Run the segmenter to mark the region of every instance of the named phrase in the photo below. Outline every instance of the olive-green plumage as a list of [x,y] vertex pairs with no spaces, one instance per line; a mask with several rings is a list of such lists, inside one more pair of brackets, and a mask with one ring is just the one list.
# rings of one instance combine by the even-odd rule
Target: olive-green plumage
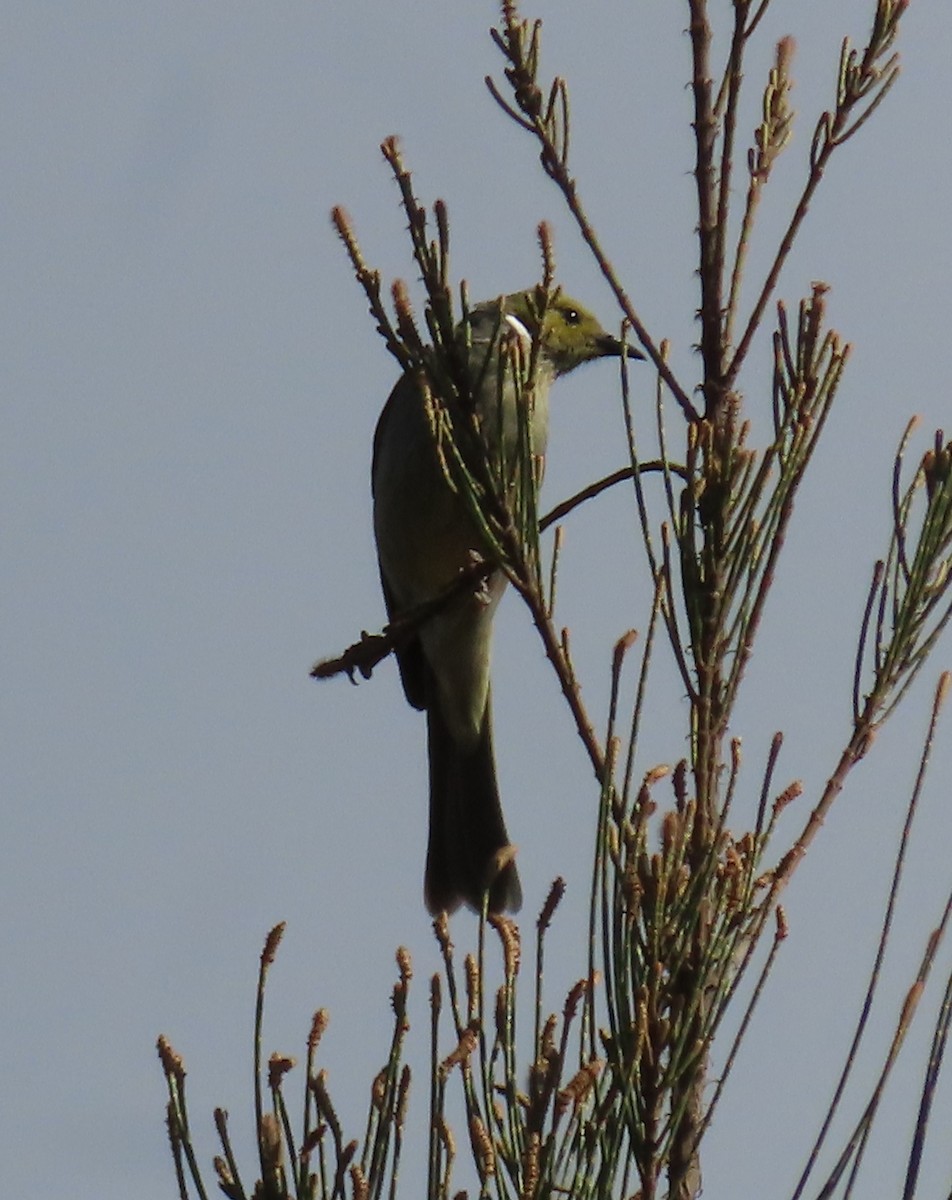
[[[405,695],[412,706],[427,712],[430,793],[429,836],[425,884],[425,900],[430,912],[452,911],[463,901],[477,909],[488,887],[490,911],[517,910],[522,900],[516,864],[504,851],[509,844],[497,788],[492,743],[490,700],[490,652],[493,614],[506,584],[502,572],[496,570],[481,589],[462,594],[421,626],[418,635],[397,653]],[[375,531],[383,590],[391,617],[442,594],[485,547],[462,498],[448,485],[417,380],[408,373],[397,382],[379,419],[374,440],[372,477]],[[536,328],[530,291],[502,297],[502,322],[499,299],[470,310],[470,368],[479,384],[474,399],[491,457],[496,453],[501,432],[507,462],[515,456],[518,436],[517,388],[509,381],[503,386],[501,412],[497,354],[501,328],[514,333],[529,347]],[[547,309],[541,328],[532,425],[533,453],[544,455],[548,422],[548,389],[556,378],[593,359],[621,354],[621,346],[582,305],[558,293]]]

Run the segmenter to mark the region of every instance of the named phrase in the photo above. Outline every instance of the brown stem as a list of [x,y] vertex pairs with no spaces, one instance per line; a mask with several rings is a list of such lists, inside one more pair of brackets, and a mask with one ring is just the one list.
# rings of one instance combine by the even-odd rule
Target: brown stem
[[601,784],[604,778],[606,763],[605,754],[582,702],[579,687],[568,657],[538,592],[519,578],[511,576],[511,580],[529,608],[534,623],[542,639],[544,650],[556,673],[562,691],[570,708],[578,732],[587,752],[595,774]]
[[699,269],[701,292],[701,351],[704,368],[704,389],[707,417],[712,418],[720,407],[722,396],[722,312],[723,240],[719,227],[719,207],[715,155],[718,126],[713,107],[713,87],[710,72],[710,50],[712,33],[705,0],[690,0],[690,33],[693,59],[692,90],[694,99],[695,177],[698,200]]
[[637,468],[631,467],[622,468],[586,487],[557,505],[539,521],[540,533],[562,518],[585,501],[593,498],[612,487],[627,480],[634,478],[636,470],[641,474],[668,471],[683,476],[684,470],[676,465],[657,460],[639,463]]

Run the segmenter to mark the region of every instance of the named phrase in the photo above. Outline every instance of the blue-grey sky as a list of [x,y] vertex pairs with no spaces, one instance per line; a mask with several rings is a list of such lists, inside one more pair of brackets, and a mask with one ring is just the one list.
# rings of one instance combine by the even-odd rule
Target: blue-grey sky
[[[188,1063],[192,1114],[206,1162],[213,1152],[211,1108],[229,1108],[238,1141],[250,1149],[250,1034],[257,952],[272,923],[290,923],[270,988],[267,1047],[299,1055],[315,1007],[332,1010],[324,1060],[348,1129],[361,1133],[369,1084],[386,1051],[394,947],[409,945],[416,963],[411,1061],[423,1065],[427,978],[438,962],[421,900],[426,790],[423,721],[404,704],[392,663],[361,687],[308,680],[308,665],[383,623],[370,526],[369,453],[375,419],[395,375],[327,218],[333,203],[349,208],[368,258],[389,277],[413,275],[396,190],[376,147],[399,133],[421,197],[449,203],[455,271],[479,298],[532,283],[539,270],[534,231],[540,217],[553,222],[562,283],[613,324],[619,316],[526,139],[494,108],[481,79],[500,65],[487,33],[495,4],[352,0],[348,3],[88,2],[7,6],[0,43],[0,203],[3,212],[0,497],[3,830],[0,847],[0,1184],[4,1193],[164,1199],[174,1193],[154,1037],[165,1031]],[[952,11],[945,0],[913,0],[899,44],[906,70],[878,116],[834,161],[780,289],[792,308],[816,278],[830,282],[829,318],[856,347],[823,445],[805,487],[736,726],[749,765],[737,820],[750,811],[771,732],[788,733],[777,779],[803,778],[807,792],[783,833],[798,829],[847,736],[853,647],[871,561],[884,549],[892,452],[909,415],[952,429],[946,347],[952,314],[948,73]],[[948,637],[900,715],[857,771],[787,897],[792,934],[707,1147],[707,1196],[785,1195],[804,1157],[855,1018],[935,675],[952,662]],[[660,1],[539,2],[546,69],[567,75],[573,98],[573,163],[583,198],[652,335],[672,339],[672,363],[690,385],[696,378],[686,5]],[[531,919],[556,873],[570,884],[553,951],[553,981],[562,989],[578,969],[595,797],[582,751],[525,615],[511,596],[500,611],[495,692],[500,777]],[[629,626],[644,628],[649,595],[628,494],[592,504],[570,523],[559,599],[595,719],[604,721],[611,644]],[[774,38],[794,33],[797,130],[766,197],[754,271],[788,214],[817,112],[830,103],[840,37],[863,38],[874,0],[789,5],[777,0],[749,65],[752,84],[766,71]],[[952,727],[946,722],[925,799],[864,1081],[868,1082],[950,881]],[[553,502],[625,461],[616,374],[601,363],[564,382],[556,397],[545,498]],[[922,1029],[886,1106],[864,1196],[896,1195],[925,1041]],[[664,686],[643,737],[640,770],[684,754],[684,701]],[[770,353],[761,343],[744,382],[756,431],[765,423]],[[927,1163],[936,1189],[948,1188],[948,1164],[938,1152]],[[406,1149],[409,1191],[422,1170],[423,1148]],[[654,381],[642,368],[635,396],[646,412]],[[944,1088],[936,1120],[948,1132],[952,1097]],[[474,930],[465,914],[455,924],[461,950]],[[754,85],[741,129],[758,119]]]

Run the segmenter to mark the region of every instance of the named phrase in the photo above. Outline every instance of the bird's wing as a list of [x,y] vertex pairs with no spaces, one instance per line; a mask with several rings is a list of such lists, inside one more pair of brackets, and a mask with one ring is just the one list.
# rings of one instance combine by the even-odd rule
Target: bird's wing
[[[407,701],[416,709],[421,710],[425,708],[425,663],[422,645],[418,636],[414,636],[394,651]],[[400,614],[378,558],[381,584],[388,615],[391,621]]]
[[[418,637],[413,637],[394,651],[407,701],[415,708],[421,710],[425,707],[424,660],[422,646]],[[381,443],[386,434],[386,427],[391,420],[398,401],[397,396],[402,379],[394,388],[378,420],[374,436],[371,476],[372,494],[376,492],[375,484]],[[400,607],[396,602],[393,590],[389,584],[378,551],[378,564],[382,588],[389,620],[393,621],[400,613]]]

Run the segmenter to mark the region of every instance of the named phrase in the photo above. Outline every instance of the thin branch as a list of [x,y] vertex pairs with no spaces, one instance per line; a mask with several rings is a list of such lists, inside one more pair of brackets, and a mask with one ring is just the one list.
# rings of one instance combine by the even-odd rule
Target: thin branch
[[[723,394],[721,386],[724,349],[722,335],[723,231],[719,224],[719,196],[715,154],[718,126],[714,111],[710,59],[712,33],[705,0],[689,0],[690,23],[689,28],[692,50],[692,72],[691,85],[694,103],[695,180],[698,204],[699,274],[701,293],[701,351],[704,367],[705,415],[711,419],[721,404]],[[720,198],[726,207],[728,196],[722,192]]]
[[561,520],[571,511],[586,501],[595,497],[618,484],[634,478],[636,474],[644,474],[670,471],[684,478],[686,473],[684,469],[676,464],[665,463],[660,460],[653,460],[643,463],[639,463],[637,467],[622,468],[582,489],[557,505],[539,521],[540,533],[554,523]]
[[454,582],[439,595],[397,615],[379,634],[362,633],[359,641],[349,646],[337,657],[319,660],[311,669],[310,677],[322,680],[342,674],[347,674],[352,683],[356,683],[355,675],[359,673],[363,679],[369,679],[374,668],[388,656],[414,638],[422,626],[443,610],[462,594],[478,588],[498,568],[498,564],[480,559],[462,571]]
[[893,55],[884,63],[879,62],[894,42],[901,18],[908,6],[908,0],[878,0],[869,42],[859,57],[846,39],[842,46],[838,71],[836,104],[832,110],[822,113],[816,125],[811,146],[809,174],[749,318],[743,334],[725,373],[725,389],[732,386],[744,362],[811,202],[833,153],[860,129],[896,81],[899,71],[898,56]]
[[893,873],[876,952],[860,1014],[842,1070],[824,1119],[792,1198],[796,1200],[802,1195],[830,1129],[857,1058],[876,992],[891,930],[913,824],[924,785],[927,767],[930,759],[940,712],[952,678],[945,672],[939,682],[934,699],[929,727],[922,747],[917,775],[909,800],[896,854]]
[[491,36],[509,64],[504,73],[512,89],[515,107],[506,100],[490,76],[485,79],[487,89],[501,107],[521,128],[530,131],[540,145],[542,167],[560,190],[581,234],[639,343],[655,366],[687,420],[695,421],[699,416],[686,391],[678,382],[645,327],[583,209],[576,184],[567,167],[568,133],[568,103],[565,82],[557,76],[552,83],[547,104],[537,82],[540,22],[531,23],[520,20],[514,4],[503,4],[503,30],[491,29]]

